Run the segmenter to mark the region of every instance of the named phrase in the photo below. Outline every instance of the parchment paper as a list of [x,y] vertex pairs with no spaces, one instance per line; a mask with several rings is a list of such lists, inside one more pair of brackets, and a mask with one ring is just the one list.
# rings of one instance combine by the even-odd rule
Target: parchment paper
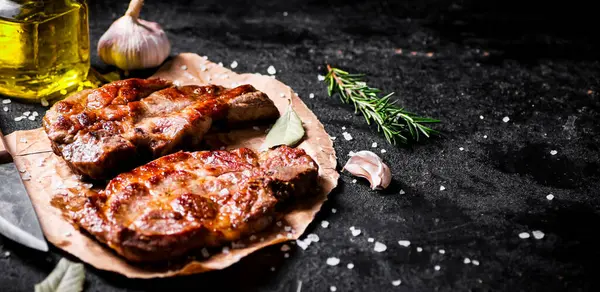
[[[8,146],[20,171],[41,223],[43,231],[48,241],[85,262],[99,269],[116,272],[132,278],[144,278],[165,277],[198,273],[225,268],[235,263],[245,256],[263,247],[300,237],[321,207],[330,192],[337,184],[339,175],[336,171],[336,158],[331,139],[317,118],[304,104],[291,88],[271,77],[257,74],[237,74],[195,54],[185,53],[177,56],[158,71],[154,76],[172,80],[180,85],[213,83],[229,87],[245,84],[250,84],[267,94],[283,114],[290,98],[293,102],[293,107],[303,121],[306,132],[306,138],[298,147],[303,148],[319,165],[320,189],[313,199],[295,207],[285,215],[282,226],[291,226],[293,230],[292,237],[288,238],[282,227],[276,226],[256,236],[265,238],[264,242],[244,240],[246,247],[233,249],[227,254],[217,253],[207,259],[195,259],[186,264],[164,270],[157,270],[129,263],[111,250],[88,235],[74,228],[50,202],[53,196],[59,194],[68,194],[67,189],[81,189],[94,187],[81,181],[74,175],[61,158],[52,153],[49,142],[42,128],[26,131],[17,131],[7,136]],[[264,139],[266,127],[261,127],[216,134],[206,138],[214,149],[223,146],[229,149],[244,146],[258,151]]]

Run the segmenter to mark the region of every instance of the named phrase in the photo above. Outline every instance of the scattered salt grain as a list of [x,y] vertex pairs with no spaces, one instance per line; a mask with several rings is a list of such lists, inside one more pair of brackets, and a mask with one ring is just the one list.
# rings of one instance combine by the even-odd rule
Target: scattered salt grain
[[464,264],[468,264],[472,262],[471,261],[469,258],[465,258],[463,261]]
[[312,242],[319,242],[319,238],[318,235],[312,233],[307,235],[307,239],[308,239]]
[[14,121],[18,121],[17,122],[22,120],[26,117],[20,116],[19,117],[15,117],[14,120]]
[[276,224],[278,227],[281,227],[283,223],[281,221],[277,221]]
[[352,134],[346,133],[348,132],[343,132],[342,134],[345,140],[349,141],[353,139],[351,135]]
[[460,147],[459,150],[462,151],[465,149],[462,147]]
[[7,257],[5,258],[10,257],[11,254],[10,251],[6,251],[5,253],[4,251],[4,257]]
[[484,139],[488,139],[486,138],[489,136],[485,135],[483,137]]
[[202,248],[201,252],[203,257],[206,258],[210,257],[210,255],[207,249],[206,248]]
[[272,75],[276,74],[277,71],[276,70],[274,67],[274,65],[273,67],[272,65],[268,67],[267,72],[268,74]]
[[518,234],[519,238],[524,239],[530,238],[530,234],[527,232],[522,232]]
[[309,96],[309,98],[313,99],[315,97],[314,93],[310,93]]
[[286,236],[288,239],[292,239],[293,238],[293,234],[291,233],[287,233]]
[[265,240],[264,236],[263,238],[262,236],[259,241],[262,242],[266,241]]
[[334,292],[338,290],[337,289],[335,286],[331,286],[330,289],[330,291]]
[[383,154],[387,152],[385,149],[381,149],[381,153]]
[[375,242],[374,249],[374,251],[379,252],[384,252],[387,248],[388,247],[384,244],[379,242]]
[[550,194],[546,196],[546,199],[550,201],[554,199],[554,195],[552,194]]
[[234,60],[230,65],[231,68],[234,69],[238,66],[238,62]]
[[441,188],[438,190],[443,191],[445,190],[445,187],[443,185],[439,187]]
[[337,209],[333,208],[331,210],[332,213],[336,213],[337,211]]
[[9,99],[4,99],[3,101],[2,99],[2,104],[10,104],[11,102],[11,100]]
[[32,121],[34,121],[36,118],[36,116],[32,116],[34,115],[28,117],[28,119]]
[[357,179],[353,179],[352,182],[353,183],[355,184],[357,181]]
[[257,126],[253,126],[253,128],[252,126],[253,130],[258,131],[260,131],[260,128]]
[[32,112],[32,115],[36,117],[40,115],[39,114],[37,111],[33,111],[35,112]]
[[336,137],[334,136],[330,136],[330,139],[333,141],[337,140],[336,139]]
[[49,102],[44,98],[42,98],[41,101],[41,105],[45,107],[49,106]]
[[328,257],[326,261],[327,265],[334,266],[338,265],[340,263],[340,259],[335,257]]
[[439,252],[441,254],[445,254],[445,250],[444,249],[440,249]]
[[220,196],[224,196],[229,194],[229,190],[227,189],[222,189],[219,193]]
[[321,75],[319,75],[317,76],[319,81],[321,81],[325,80],[325,76]]
[[275,267],[271,267],[270,269],[273,273],[275,271]]
[[373,148],[377,148],[378,145],[377,142],[373,142],[371,146]]
[[207,67],[203,64],[201,65],[200,66],[200,70],[204,72],[205,71],[207,71]]
[[229,247],[225,246],[222,248],[222,253],[225,254],[229,254],[230,250]]
[[221,61],[220,63],[219,61],[218,66],[223,67],[223,63]]
[[480,119],[484,119],[484,116],[480,115],[479,117]]
[[401,195],[405,194],[405,192],[402,188],[399,193]]
[[416,248],[417,252],[422,252],[423,251],[422,247],[418,247]]
[[187,65],[182,65],[181,68],[183,70],[187,70]]
[[291,231],[292,228],[290,226],[286,226],[285,225],[284,230],[287,232]]
[[393,286],[399,286],[401,284],[401,280],[399,279],[397,280],[395,280],[391,282]]
[[351,230],[352,235],[355,237],[360,235],[361,234],[361,230],[359,229],[355,229]]
[[368,238],[368,242],[374,242],[374,238]]
[[505,123],[506,123],[510,121],[510,118],[507,116],[506,116],[501,120]]
[[329,224],[329,222],[324,220],[324,221],[321,222],[321,226],[324,228],[328,228]]
[[289,253],[285,253],[284,256],[284,258],[289,258]]
[[280,93],[280,96],[281,98],[285,98],[285,93]]
[[6,112],[8,111],[8,107],[4,106],[6,107],[3,107],[3,111]]
[[554,156],[555,155],[558,153],[557,150],[552,150],[551,149],[550,154]]
[[442,268],[438,265],[435,265],[434,268],[437,272],[438,271]]
[[23,143],[27,143],[28,142],[26,138],[22,137],[21,139],[20,137],[20,142]]
[[404,247],[406,247],[410,246],[411,242],[410,244],[410,241],[406,240],[402,240],[398,241],[398,244]]
[[312,242],[309,240],[296,240],[296,245],[303,249],[304,250],[306,250],[310,244]]
[[239,249],[244,248],[247,246],[244,243],[240,242],[232,242],[231,245],[232,249]]
[[72,235],[71,232],[66,232],[65,235],[66,237],[70,237]]
[[283,16],[288,16],[288,12],[286,11],[284,11],[283,14]]
[[545,234],[542,231],[536,230],[531,232],[533,233],[532,234],[535,239],[540,239],[544,238]]
[[472,260],[472,264],[476,266],[480,265],[479,264],[479,261],[477,260]]

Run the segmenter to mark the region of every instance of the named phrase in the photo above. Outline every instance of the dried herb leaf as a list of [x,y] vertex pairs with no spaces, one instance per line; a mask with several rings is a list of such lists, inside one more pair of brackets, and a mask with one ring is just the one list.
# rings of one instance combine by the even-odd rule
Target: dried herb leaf
[[280,145],[295,146],[304,136],[305,132],[301,120],[290,104],[285,112],[275,123],[267,135],[264,143],[263,148],[268,148]]
[[84,265],[80,263],[74,263],[64,258],[62,258],[54,269],[45,280],[35,285],[35,292],[82,292],[85,279],[85,272]]

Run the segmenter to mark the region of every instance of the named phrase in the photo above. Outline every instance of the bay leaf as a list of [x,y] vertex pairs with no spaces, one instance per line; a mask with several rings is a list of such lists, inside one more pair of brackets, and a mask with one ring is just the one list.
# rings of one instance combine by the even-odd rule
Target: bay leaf
[[301,120],[298,115],[293,109],[291,103],[285,112],[275,123],[267,135],[262,148],[265,149],[280,145],[294,146],[305,136],[305,131]]
[[64,258],[62,258],[52,272],[41,282],[35,285],[35,292],[82,292],[85,279],[85,272],[84,265],[80,263],[74,263]]

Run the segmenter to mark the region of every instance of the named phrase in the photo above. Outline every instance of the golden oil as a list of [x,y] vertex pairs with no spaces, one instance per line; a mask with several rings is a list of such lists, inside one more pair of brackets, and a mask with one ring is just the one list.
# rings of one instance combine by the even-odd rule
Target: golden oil
[[0,94],[32,101],[55,98],[75,87],[86,79],[90,65],[90,51],[88,21],[88,10],[84,0],[0,0]]

